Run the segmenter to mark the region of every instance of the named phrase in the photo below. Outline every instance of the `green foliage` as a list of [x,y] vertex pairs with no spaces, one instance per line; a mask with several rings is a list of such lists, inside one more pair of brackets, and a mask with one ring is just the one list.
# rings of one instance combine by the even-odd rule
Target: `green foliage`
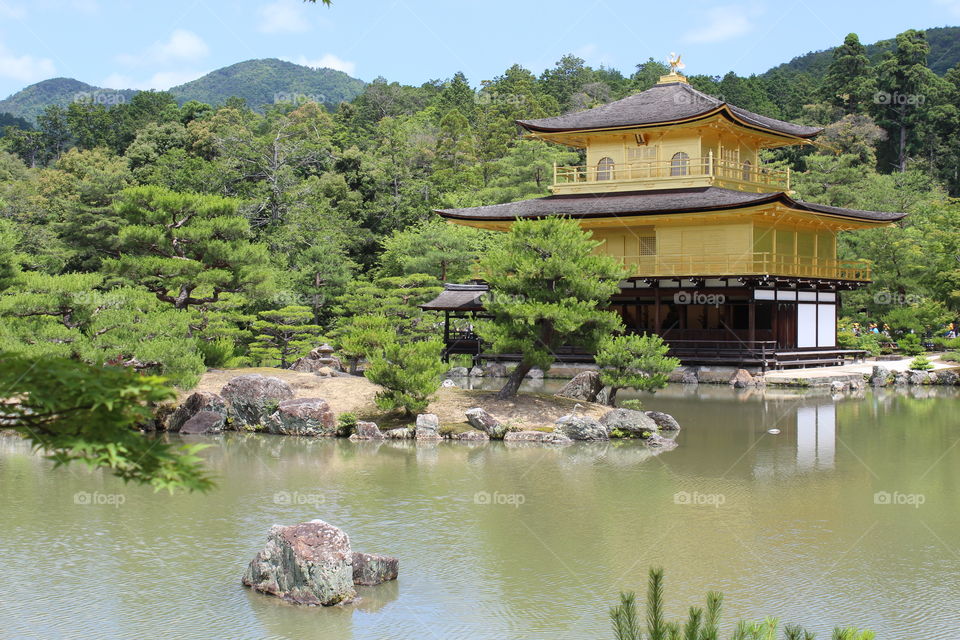
[[336,342],[340,352],[350,361],[350,372],[356,374],[358,365],[361,360],[369,358],[374,354],[383,349],[384,345],[396,340],[396,328],[393,322],[385,316],[380,314],[353,316],[339,328],[336,338]]
[[611,388],[608,401],[611,406],[616,406],[616,396],[619,389],[627,388],[652,392],[667,385],[667,377],[680,363],[679,359],[666,356],[669,348],[658,335],[644,335],[605,336],[600,342],[594,359],[600,368],[600,375],[602,383]]
[[926,356],[922,355],[917,355],[911,362],[909,366],[910,370],[925,371],[930,370],[934,368],[933,364],[929,360]]
[[[638,617],[635,593],[620,593],[620,603],[609,610],[615,640],[720,640],[719,629],[723,598],[722,593],[712,591],[707,594],[706,612],[698,607],[689,607],[687,619],[683,623],[666,621],[664,615],[664,572],[662,568],[650,568],[646,604],[646,624],[644,628]],[[769,617],[761,621],[738,621],[730,640],[776,640],[779,626],[778,618]],[[851,627],[842,629],[837,627],[833,633],[832,640],[873,640],[875,633],[868,631],[861,631]],[[789,625],[783,629],[786,640],[812,640],[815,636],[798,625]]]
[[261,363],[279,363],[280,368],[286,368],[296,359],[308,353],[318,342],[317,338],[322,330],[320,326],[311,324],[313,314],[308,306],[286,306],[280,309],[260,312],[256,321],[251,326],[256,335],[250,349],[251,355]]
[[950,362],[960,362],[960,352],[955,351],[951,351],[943,354],[940,356],[940,360]]
[[424,313],[418,307],[437,296],[441,290],[440,282],[432,276],[424,274],[413,274],[408,276],[380,277],[371,281],[360,279],[352,281],[346,288],[345,293],[334,301],[333,310],[338,317],[337,334],[356,316],[382,315],[388,318],[397,332],[402,336],[421,337],[435,334],[439,324],[435,313]]
[[409,341],[393,341],[386,344],[376,353],[372,355],[365,374],[369,380],[386,388],[375,396],[375,401],[378,407],[385,411],[402,410],[405,415],[412,416],[423,411],[429,403],[429,398],[440,386],[442,374],[447,368],[440,358],[443,345],[438,339],[417,342]]
[[902,336],[902,337],[897,343],[898,348],[907,356],[918,356],[924,352],[919,335],[909,333]]
[[479,263],[479,275],[489,284],[490,292],[484,307],[493,319],[476,323],[476,331],[495,353],[522,353],[522,359],[501,391],[501,397],[509,397],[515,394],[524,375],[532,366],[547,370],[554,360],[556,351],[565,344],[593,348],[603,336],[621,328],[620,318],[614,313],[603,310],[611,295],[616,292],[623,272],[621,265],[613,258],[597,255],[591,252],[597,245],[576,221],[555,217],[542,220],[517,220],[506,234],[484,254]]
[[632,410],[636,410],[638,411],[643,410],[643,404],[641,400],[637,399],[628,399],[620,402],[618,407]]
[[358,417],[353,413],[349,412],[345,412],[337,415],[338,434],[342,437],[347,437],[355,433],[358,420]]
[[380,257],[380,272],[385,276],[409,276],[415,274],[428,274],[443,282],[458,282],[468,278],[474,263],[489,240],[490,233],[459,225],[452,224],[439,220],[432,220],[400,231],[396,231],[382,240],[383,252]]
[[137,374],[129,368],[92,366],[71,360],[49,357],[35,359],[3,354],[0,358],[0,387],[11,402],[0,403],[0,423],[22,434],[59,465],[79,460],[91,467],[105,468],[121,479],[172,491],[179,489],[206,491],[213,486],[210,478],[202,468],[197,453],[206,445],[187,445],[177,448],[141,434],[137,429],[152,422],[154,408],[158,403],[172,399],[175,395],[162,378]]

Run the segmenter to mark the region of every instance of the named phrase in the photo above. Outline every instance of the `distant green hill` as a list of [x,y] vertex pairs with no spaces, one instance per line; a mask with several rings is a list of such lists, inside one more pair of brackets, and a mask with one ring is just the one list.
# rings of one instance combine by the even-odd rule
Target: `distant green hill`
[[198,79],[170,89],[180,102],[195,100],[215,105],[221,104],[233,96],[244,98],[249,106],[256,109],[280,101],[292,102],[313,101],[334,105],[351,100],[362,92],[365,83],[343,72],[325,68],[316,69],[273,58],[244,61],[212,72]]
[[[233,96],[244,98],[249,106],[256,109],[281,101],[292,102],[315,101],[333,105],[345,100],[351,100],[362,92],[365,83],[342,72],[326,68],[316,69],[276,59],[244,61],[212,72],[196,80],[169,89],[181,104],[192,99],[218,106]],[[117,90],[96,87],[71,78],[54,78],[31,85],[0,102],[0,114],[6,113],[32,121],[49,105],[65,106],[76,99],[111,105],[127,101],[138,91],[130,89]]]
[[[927,60],[930,68],[939,75],[945,74],[947,70],[960,63],[960,27],[942,27],[924,30],[931,49]],[[833,47],[823,51],[813,52],[794,58],[789,62],[773,67],[762,76],[779,71],[790,73],[805,72],[819,78],[825,75],[833,54]],[[895,43],[894,38],[877,42],[866,46],[868,55],[874,63],[878,62],[886,52],[892,51]]]
[[138,91],[134,90],[116,90],[97,87],[74,79],[61,77],[45,80],[29,86],[4,100],[0,101],[0,113],[5,113],[32,121],[49,105],[65,106],[74,101],[97,101],[104,104],[111,105],[128,100]]

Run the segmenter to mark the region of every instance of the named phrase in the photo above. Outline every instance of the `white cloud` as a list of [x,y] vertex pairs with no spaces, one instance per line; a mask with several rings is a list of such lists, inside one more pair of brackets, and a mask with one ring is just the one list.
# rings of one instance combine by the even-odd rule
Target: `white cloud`
[[295,59],[289,59],[289,61],[302,65],[314,68],[328,68],[341,71],[351,75],[355,73],[356,65],[354,62],[344,60],[333,54],[327,53],[316,59],[310,59],[302,55]]
[[47,58],[39,58],[29,55],[17,55],[7,50],[4,45],[0,42],[0,76],[26,82],[33,82],[49,78],[55,75],[55,67],[53,61]]
[[129,66],[136,66],[152,62],[161,62],[196,60],[206,56],[209,52],[209,48],[203,39],[191,31],[176,29],[171,34],[169,38],[155,43],[142,53],[138,54],[121,54],[116,58],[122,63]]
[[730,5],[712,8],[706,12],[707,23],[689,30],[683,36],[683,41],[696,44],[706,44],[724,42],[744,35],[752,30],[754,26],[750,19],[749,12],[746,8],[736,5]]
[[262,6],[258,11],[261,21],[258,28],[262,33],[298,33],[308,31],[311,26],[301,4],[290,0],[279,0],[275,2]]

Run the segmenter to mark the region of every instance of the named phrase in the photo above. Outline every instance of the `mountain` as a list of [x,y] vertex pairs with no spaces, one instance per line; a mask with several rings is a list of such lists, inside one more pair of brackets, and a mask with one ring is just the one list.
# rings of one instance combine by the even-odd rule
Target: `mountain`
[[[325,68],[316,69],[276,59],[261,59],[242,62],[219,69],[193,81],[174,87],[169,90],[180,103],[192,100],[218,105],[235,96],[243,98],[254,110],[279,101],[296,102],[311,100],[335,105],[344,100],[351,100],[362,92],[365,83],[343,72]],[[6,113],[32,121],[49,105],[67,106],[71,101],[84,100],[109,106],[127,101],[138,91],[131,89],[116,90],[98,87],[70,78],[54,78],[31,85],[0,102],[0,113]]]
[[0,101],[0,113],[5,113],[32,121],[49,105],[66,106],[74,101],[98,101],[104,104],[114,104],[128,100],[135,94],[137,90],[115,90],[98,87],[70,78],[61,78],[45,80],[29,86],[4,100]]
[[181,102],[193,100],[215,105],[221,104],[233,96],[244,98],[249,106],[258,108],[280,101],[293,102],[312,101],[334,105],[351,100],[362,92],[366,83],[343,72],[325,68],[316,69],[272,58],[244,61],[212,72],[196,80],[171,88],[170,92]]
[[[935,73],[942,76],[951,68],[960,62],[960,27],[941,27],[924,30],[931,50],[927,62]],[[774,67],[762,75],[771,74],[775,72],[798,73],[808,73],[816,77],[823,77],[832,59],[834,48],[808,53],[793,59],[789,62]],[[895,43],[894,38],[866,45],[867,54],[875,64],[887,53],[893,50]]]

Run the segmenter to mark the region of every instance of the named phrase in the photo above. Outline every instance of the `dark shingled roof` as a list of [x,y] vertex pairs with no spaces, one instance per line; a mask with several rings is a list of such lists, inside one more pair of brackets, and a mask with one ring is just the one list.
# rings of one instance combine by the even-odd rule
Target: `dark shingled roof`
[[518,124],[531,131],[544,132],[557,132],[653,125],[697,118],[719,110],[733,119],[752,126],[794,137],[809,138],[820,132],[820,128],[795,124],[756,114],[703,93],[682,82],[655,85],[650,89],[623,99],[587,110],[554,117],[530,120],[517,120]]
[[534,218],[557,215],[579,218],[663,214],[735,209],[777,202],[794,209],[874,222],[892,222],[902,218],[907,214],[848,209],[803,202],[792,198],[784,193],[750,193],[714,187],[568,195],[558,195],[509,203],[468,208],[436,210],[438,214],[446,218],[469,220],[512,220],[518,218]]
[[478,310],[483,308],[482,295],[488,291],[488,286],[484,284],[454,284],[446,283],[443,290],[435,299],[420,306],[424,310],[444,310],[448,311],[465,310]]

